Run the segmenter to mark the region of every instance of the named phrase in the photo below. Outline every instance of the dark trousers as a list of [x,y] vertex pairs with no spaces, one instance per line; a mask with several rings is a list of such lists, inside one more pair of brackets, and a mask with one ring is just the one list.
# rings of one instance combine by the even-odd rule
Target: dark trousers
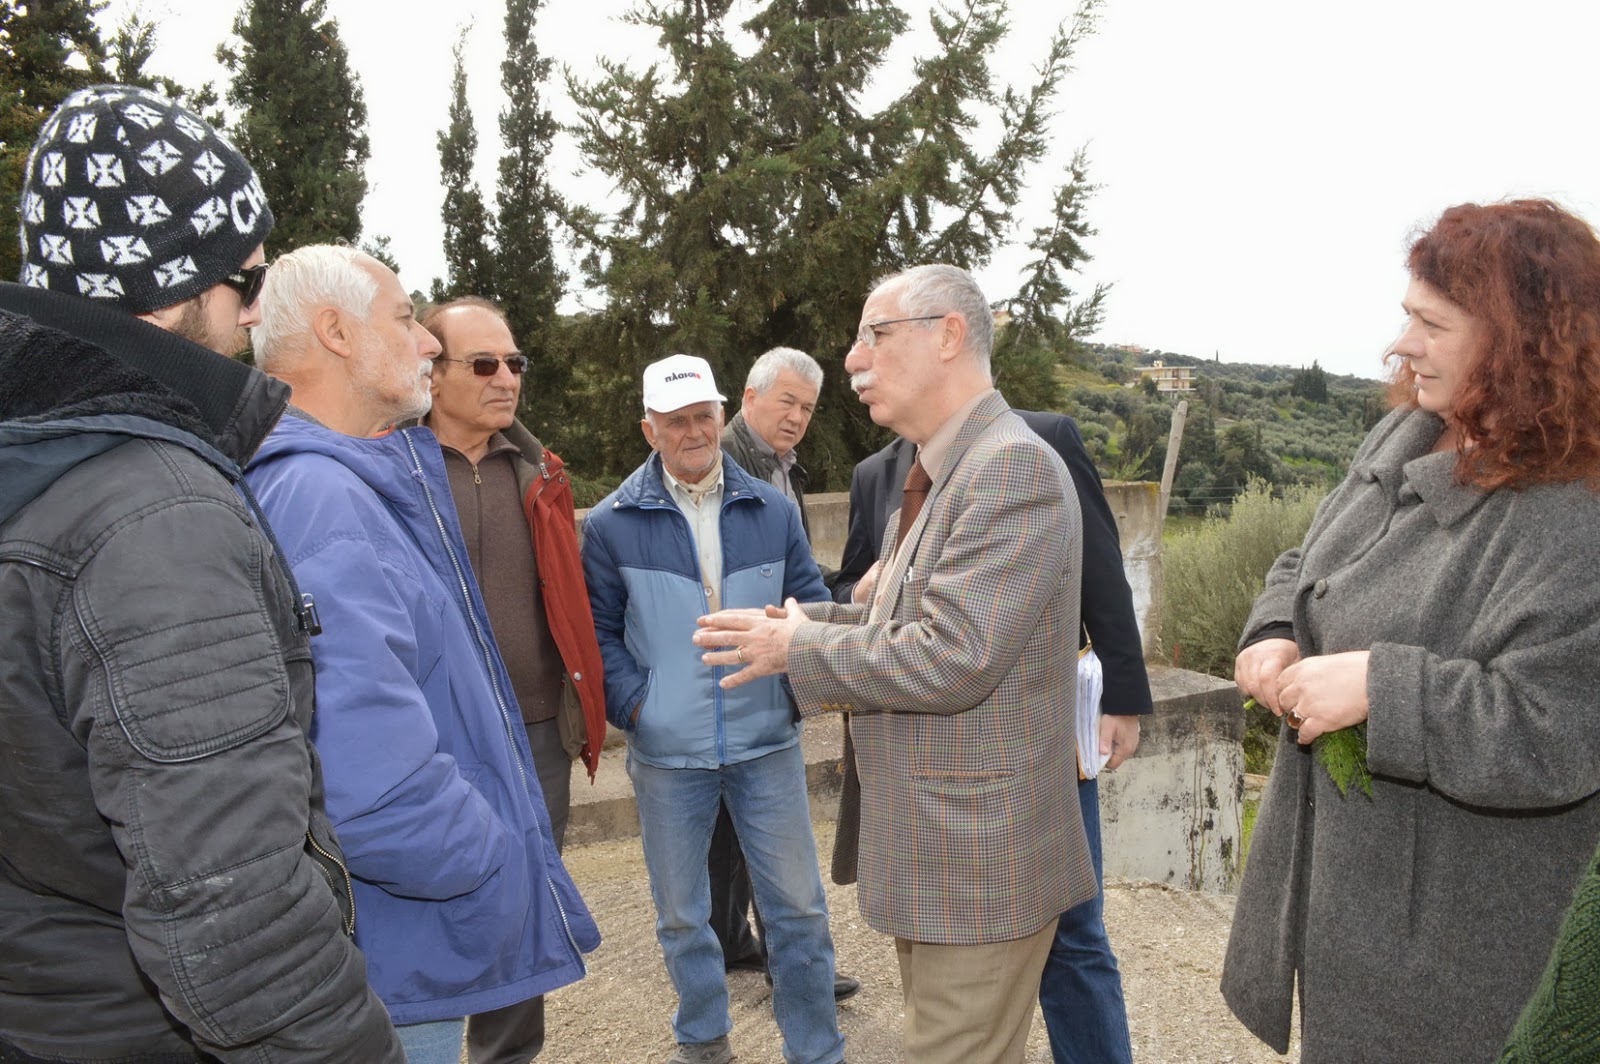
[[[1054,1064],[1132,1064],[1129,1028],[1119,969],[1104,927],[1103,892],[1061,915],[1041,979],[1039,999],[1049,1038]],[[1080,806],[1097,883],[1104,884],[1097,780],[1078,782]]]
[[[542,1050],[545,1035],[544,1000],[542,996],[468,1017],[466,1040],[471,1064],[526,1064]],[[525,725],[536,771],[551,823],[553,836],[558,852],[562,850],[570,809],[570,785],[572,764],[562,747],[557,720],[551,720]]]
[[[722,948],[725,965],[741,963],[766,965],[765,931],[759,912],[755,907],[752,884],[728,808],[723,804],[719,811],[708,854],[711,901],[710,924]],[[754,932],[746,914],[753,911],[755,918]]]

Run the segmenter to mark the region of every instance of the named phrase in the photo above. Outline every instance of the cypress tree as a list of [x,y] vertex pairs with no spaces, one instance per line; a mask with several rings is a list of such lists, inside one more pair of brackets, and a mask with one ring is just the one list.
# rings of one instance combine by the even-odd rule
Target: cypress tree
[[534,367],[522,390],[521,411],[538,432],[561,421],[571,376],[555,312],[565,280],[553,257],[549,222],[560,201],[548,184],[546,166],[556,123],[541,102],[541,87],[549,76],[550,60],[541,56],[533,33],[541,0],[507,0],[505,18],[506,55],[501,66],[501,82],[507,101],[498,118],[504,149],[499,163],[495,236],[495,290],[520,347],[534,359]]
[[230,134],[257,171],[277,219],[269,250],[274,254],[315,243],[357,242],[361,232],[360,206],[368,187],[364,171],[369,154],[364,97],[333,19],[327,16],[325,0],[248,0],[232,25],[236,40],[218,48],[218,58],[232,76],[225,98],[239,116]]
[[434,281],[432,299],[438,303],[462,295],[476,295],[493,299],[497,292],[496,263],[489,241],[490,219],[480,190],[472,175],[478,140],[467,95],[467,78],[464,55],[468,29],[463,30],[453,50],[454,61],[448,129],[439,132],[437,139],[445,196],[441,213],[445,231],[444,246],[448,276]]

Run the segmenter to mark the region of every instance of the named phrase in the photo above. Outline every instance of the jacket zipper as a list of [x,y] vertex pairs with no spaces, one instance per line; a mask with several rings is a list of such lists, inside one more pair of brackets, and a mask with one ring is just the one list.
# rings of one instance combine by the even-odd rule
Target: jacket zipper
[[[524,796],[528,797],[527,776],[511,724],[508,708],[494,665],[494,657],[487,639],[472,607],[469,585],[462,564],[449,540],[446,528],[430,487],[417,449],[410,431],[401,431],[413,460],[413,471],[417,476],[443,546],[455,574],[463,605],[484,662],[508,740],[510,753],[517,768]],[[546,870],[542,869],[547,887],[555,903],[569,945],[582,970],[586,973],[587,969],[570,926],[568,915],[554,883]]]
[[[347,867],[342,859],[322,848],[308,828],[306,838],[314,852],[338,868],[343,878],[346,895],[350,904],[350,911],[347,919],[341,911],[341,921],[347,936],[354,937],[356,916],[353,883]],[[326,876],[326,867],[319,864]],[[330,887],[335,886],[330,877]]]
[[[713,687],[712,691],[716,725],[716,755],[719,766],[725,762],[726,752],[725,713],[720,680],[724,672],[724,666],[712,666]],[[698,549],[694,535],[693,526],[685,513],[675,504],[667,504],[664,499],[662,503],[651,505],[641,502],[639,509],[660,509],[671,510],[685,523],[691,545],[695,547],[695,566],[699,569]],[[723,533],[722,519],[730,500],[725,482],[718,518],[718,534],[725,560],[727,546]],[[703,609],[709,611],[710,606],[703,580],[697,582],[701,588]],[[719,592],[726,590],[721,586],[723,573],[718,573]]]

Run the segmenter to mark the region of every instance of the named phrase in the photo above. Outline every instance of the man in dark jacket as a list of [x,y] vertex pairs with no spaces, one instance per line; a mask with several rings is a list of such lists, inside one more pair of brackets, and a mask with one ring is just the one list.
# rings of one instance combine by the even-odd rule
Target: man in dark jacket
[[[1072,477],[1082,515],[1084,556],[1080,610],[1083,626],[1103,667],[1104,685],[1100,753],[1113,770],[1138,749],[1140,716],[1151,712],[1152,700],[1129,588],[1123,568],[1117,529],[1098,474],[1072,418],[1049,412],[1016,411],[1026,424],[1061,456]],[[1129,1062],[1131,1049],[1119,971],[1104,929],[1101,894],[1062,914],[1041,981],[1040,1002],[1056,1064]],[[901,504],[901,487],[915,458],[915,447],[899,438],[858,465],[852,477],[848,534],[834,597],[840,602],[868,600],[887,519]],[[1083,777],[1078,784],[1079,802],[1097,880],[1101,877],[1102,864],[1097,781]],[[835,862],[834,875],[853,882],[854,873]],[[841,835],[854,828],[841,823]]]
[[[528,356],[520,352],[502,310],[487,299],[467,297],[432,307],[421,321],[442,347],[431,372],[432,407],[423,422],[438,437],[468,552],[510,679],[559,852],[569,818],[572,761],[581,755],[593,780],[605,736],[603,669],[578,547],[572,490],[561,457],[546,448],[515,416],[524,376],[531,366]],[[525,1064],[542,1050],[545,1034],[544,997],[539,996],[468,1018],[467,1043],[472,1064]]]
[[814,412],[823,379],[822,367],[810,356],[794,348],[777,347],[759,357],[748,372],[740,410],[722,432],[722,446],[742,468],[759,479],[771,484],[797,505],[808,539],[809,529],[804,499],[808,476],[797,460],[796,450],[805,435]]
[[143,90],[105,85],[74,93],[44,126],[25,171],[21,213],[26,286],[0,285],[0,645],[0,745],[7,751],[0,805],[0,1061],[404,1061],[397,1039],[349,934],[355,920],[347,876],[325,811],[320,766],[306,736],[313,709],[309,642],[317,629],[314,605],[301,597],[262,524],[236,490],[242,467],[285,408],[288,389],[224,355],[259,317],[255,304],[272,216],[247,161],[193,114]]

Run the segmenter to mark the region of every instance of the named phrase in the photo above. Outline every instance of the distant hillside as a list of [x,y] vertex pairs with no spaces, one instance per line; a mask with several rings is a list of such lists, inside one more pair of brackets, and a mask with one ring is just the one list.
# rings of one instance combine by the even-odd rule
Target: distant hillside
[[[1135,354],[1114,346],[1083,344],[1071,365],[1059,370],[1063,410],[1077,420],[1101,473],[1111,479],[1160,480],[1173,408],[1180,399],[1188,399],[1189,408],[1173,493],[1173,511],[1204,512],[1208,507],[1227,504],[1255,476],[1279,486],[1297,483],[1330,486],[1341,478],[1364,433],[1386,412],[1382,383],[1354,376],[1328,374],[1315,362],[1308,368],[1216,362],[1168,352]],[[1158,358],[1168,367],[1185,366],[1194,369],[1194,392],[1156,395],[1150,382],[1141,386],[1139,371]]]

